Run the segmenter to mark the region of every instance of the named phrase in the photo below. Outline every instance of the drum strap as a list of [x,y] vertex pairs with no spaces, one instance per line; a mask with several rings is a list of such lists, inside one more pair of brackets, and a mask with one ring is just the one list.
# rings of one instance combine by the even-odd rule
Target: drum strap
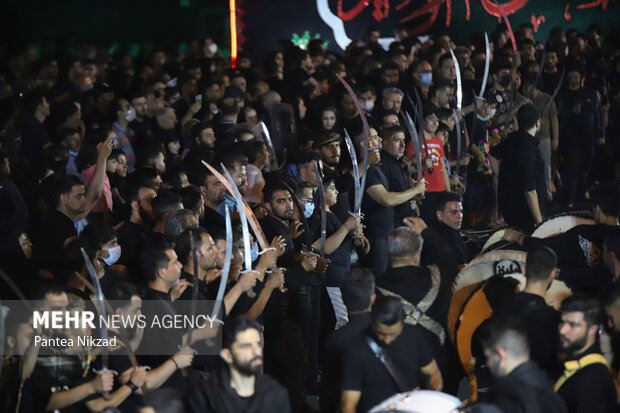
[[412,389],[408,386],[398,370],[396,366],[381,347],[370,336],[366,336],[365,338],[370,349],[375,356],[384,366],[389,374],[395,382],[401,394]]
[[599,363],[604,365],[608,367],[607,361],[603,355],[598,353],[593,353],[585,356],[578,360],[568,361],[564,363],[564,372],[562,376],[557,380],[553,389],[557,392],[567,380],[575,374],[581,369],[591,364]]
[[441,275],[437,266],[433,265],[428,267],[431,273],[432,284],[431,288],[428,292],[416,306],[398,294],[380,287],[377,287],[381,294],[398,298],[404,306],[406,314],[405,323],[412,325],[419,325],[430,331],[438,337],[442,346],[445,340],[445,330],[438,322],[427,315],[426,312],[434,302],[439,292],[439,288],[441,280]]

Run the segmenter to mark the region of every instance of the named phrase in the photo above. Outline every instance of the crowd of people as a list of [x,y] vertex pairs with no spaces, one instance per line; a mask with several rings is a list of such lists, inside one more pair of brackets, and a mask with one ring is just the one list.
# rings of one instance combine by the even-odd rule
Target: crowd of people
[[[305,51],[284,39],[258,63],[242,52],[231,67],[211,38],[189,41],[186,54],[166,47],[140,57],[83,44],[77,56],[61,50],[42,57],[20,49],[2,56],[0,81],[0,298],[39,300],[43,309],[92,309],[95,291],[88,281],[94,272],[114,314],[173,315],[190,301],[205,315],[222,285],[220,323],[192,330],[140,328],[107,332],[122,342],[107,355],[73,350],[44,356],[34,344],[33,335],[72,337],[81,331],[39,331],[18,311],[5,310],[3,367],[0,388],[1,411],[242,412],[365,412],[396,393],[426,388],[456,395],[471,412],[615,412],[618,405],[616,368],[620,360],[620,294],[620,244],[618,178],[620,155],[620,30],[591,25],[585,33],[554,27],[547,39],[538,38],[529,22],[513,33],[505,24],[457,43],[445,32],[417,38],[403,30],[387,50],[378,45],[379,30],[370,27],[362,40],[353,40],[342,54],[327,50],[320,39],[311,40]],[[464,369],[447,322],[458,272],[479,254],[488,235],[504,227],[503,242],[527,255],[524,291],[485,288],[489,304],[471,341],[475,372]],[[590,222],[549,238],[533,238],[530,233],[549,217],[585,209]],[[550,283],[562,280],[573,293],[554,308],[544,301]],[[222,343],[213,356],[191,350],[212,348],[218,336]],[[319,395],[319,407],[309,405],[307,395]]]

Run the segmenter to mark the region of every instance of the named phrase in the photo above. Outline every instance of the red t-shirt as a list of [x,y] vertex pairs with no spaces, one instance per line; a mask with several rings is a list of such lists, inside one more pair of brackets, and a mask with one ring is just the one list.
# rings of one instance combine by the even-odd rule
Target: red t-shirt
[[422,141],[421,150],[423,163],[429,153],[432,160],[432,174],[426,169],[423,170],[423,177],[427,180],[426,191],[429,192],[441,192],[446,190],[443,173],[443,165],[441,161],[444,159],[444,148],[443,144],[439,138],[433,137],[425,141],[428,146],[428,152],[423,142]]

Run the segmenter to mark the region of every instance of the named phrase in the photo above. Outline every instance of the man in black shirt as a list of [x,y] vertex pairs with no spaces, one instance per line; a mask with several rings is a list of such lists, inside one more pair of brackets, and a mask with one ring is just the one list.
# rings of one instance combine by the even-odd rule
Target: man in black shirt
[[156,191],[150,187],[140,186],[133,189],[130,198],[130,203],[131,211],[129,220],[122,224],[118,231],[118,242],[121,247],[121,256],[118,264],[126,265],[132,279],[139,280],[139,274],[138,263],[140,251],[147,231],[151,228],[154,223],[154,218],[151,204],[151,200],[157,196]]
[[[182,265],[178,260],[176,253],[171,246],[162,245],[154,248],[144,250],[141,255],[141,267],[148,285],[145,289],[144,299],[149,301],[148,306],[143,307],[146,318],[146,325],[150,328],[145,328],[144,335],[137,353],[143,355],[139,359],[142,365],[148,365],[154,368],[166,362],[170,356],[176,353],[180,346],[185,347],[214,336],[217,331],[217,324],[213,324],[213,328],[207,323],[204,328],[195,329],[192,336],[192,343],[186,343],[187,337],[187,331],[179,328],[156,328],[155,319],[157,318],[161,326],[165,318],[175,317],[176,313],[173,304],[183,293],[190,284],[188,280],[180,280]],[[182,391],[184,386],[180,376],[175,373],[172,386]]]
[[190,394],[189,403],[193,412],[198,413],[233,413],[244,412],[251,413],[272,412],[287,413],[291,412],[287,391],[277,382],[268,376],[262,374],[263,362],[263,354],[260,324],[246,317],[241,316],[228,322],[223,329],[222,349],[219,354],[227,366],[219,371],[211,374],[207,380],[197,379],[193,381],[193,390]]
[[437,195],[436,202],[435,220],[431,221],[430,225],[444,240],[450,247],[456,259],[459,266],[467,264],[472,256],[460,234],[463,217],[463,208],[460,195],[450,192],[442,192]]
[[[394,225],[394,207],[409,201],[425,191],[425,180],[420,180],[413,187],[400,192],[393,192],[389,190],[389,184],[384,174],[377,164],[380,162],[381,139],[374,128],[370,128],[368,166],[366,184],[362,205],[362,210],[366,227],[366,235],[371,245],[370,253],[366,256],[367,260],[367,267],[371,268],[378,277],[387,269],[387,235]],[[358,169],[363,163],[364,143],[363,134],[355,135],[354,143],[358,154]]]
[[538,148],[539,143],[535,136],[541,126],[540,116],[534,104],[526,104],[519,109],[517,116],[519,130],[510,135],[507,140],[492,149],[491,154],[501,160],[498,189],[498,195],[499,209],[507,223],[525,231],[530,231],[537,225],[541,223],[546,211],[546,186],[544,172],[544,162]]
[[427,343],[417,327],[404,325],[405,312],[403,306],[399,300],[393,297],[378,297],[372,308],[372,324],[363,334],[353,341],[345,354],[343,369],[341,407],[343,413],[365,412],[393,394],[413,390],[416,386],[441,391],[443,385],[441,375]]
[[[210,234],[217,234],[225,231],[225,220],[224,216],[217,212],[217,208],[225,199],[226,190],[224,186],[202,163],[200,166],[192,167],[189,174],[191,183],[199,187],[202,195],[204,206],[204,213],[200,223]],[[219,170],[219,165],[214,167]]]
[[375,300],[375,289],[374,276],[369,270],[362,268],[355,268],[343,277],[340,287],[343,301],[347,308],[348,316],[348,323],[339,329],[331,333],[326,342],[323,352],[322,372],[320,396],[320,412],[325,413],[337,412],[340,404],[340,396],[342,376],[342,365],[344,354],[352,340],[361,335],[371,325],[371,307]]
[[496,308],[496,315],[513,317],[522,321],[530,346],[530,359],[533,361],[551,377],[556,377],[558,364],[555,356],[559,343],[558,336],[556,332],[560,319],[559,313],[545,302],[544,296],[549,286],[559,272],[556,266],[557,261],[555,253],[549,247],[539,247],[528,252],[525,268],[525,275],[527,282],[524,291],[508,297]]
[[616,389],[608,367],[607,360],[603,357],[598,340],[598,332],[601,326],[602,315],[600,305],[596,300],[582,295],[573,295],[562,302],[559,332],[561,347],[566,353],[568,357],[564,363],[564,372],[555,383],[555,390],[565,400],[569,413],[612,412],[616,411],[617,402]]
[[[411,186],[409,172],[402,162],[405,151],[405,134],[403,129],[399,126],[392,126],[381,130],[381,134],[382,140],[381,163],[380,167],[387,180],[388,184],[387,189],[392,192],[400,192],[408,190]],[[401,204],[394,207],[394,227],[402,225],[403,219],[413,214],[410,201],[406,201]]]
[[499,317],[485,322],[479,331],[487,366],[494,377],[487,402],[476,405],[473,410],[477,412],[491,411],[491,407],[499,408],[503,413],[531,413],[536,412],[563,413],[567,411],[564,402],[554,391],[549,379],[529,357],[530,346],[525,332],[512,320]]
[[37,241],[34,245],[34,257],[40,264],[42,268],[53,272],[58,270],[61,263],[62,249],[70,239],[78,235],[74,223],[87,216],[102,194],[105,178],[106,161],[111,152],[113,145],[111,138],[97,145],[98,156],[94,172],[87,191],[78,177],[63,175],[59,176],[53,175],[48,177],[46,181],[53,185],[53,199],[56,208],[49,215],[37,235]]

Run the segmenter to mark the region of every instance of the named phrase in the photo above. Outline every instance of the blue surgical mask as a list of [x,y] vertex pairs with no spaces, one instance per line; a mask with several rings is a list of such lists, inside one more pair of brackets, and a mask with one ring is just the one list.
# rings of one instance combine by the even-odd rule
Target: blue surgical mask
[[259,255],[259,248],[257,243],[254,243],[251,247],[251,261],[254,262],[256,261]]
[[422,73],[421,75],[420,82],[421,82],[423,86],[427,86],[431,84],[432,82],[432,73]]
[[492,118],[493,118],[496,113],[496,109],[494,107],[490,112],[488,116],[486,117],[482,117],[478,112],[477,117],[477,118],[482,121],[486,121],[485,122]]
[[305,205],[304,214],[305,218],[310,218],[308,217],[312,216],[314,209],[314,203],[312,202],[306,202]]
[[108,253],[108,257],[107,258],[103,258],[103,261],[109,266],[110,266],[116,263],[119,259],[121,255],[121,247],[120,245],[115,247],[107,249]]

